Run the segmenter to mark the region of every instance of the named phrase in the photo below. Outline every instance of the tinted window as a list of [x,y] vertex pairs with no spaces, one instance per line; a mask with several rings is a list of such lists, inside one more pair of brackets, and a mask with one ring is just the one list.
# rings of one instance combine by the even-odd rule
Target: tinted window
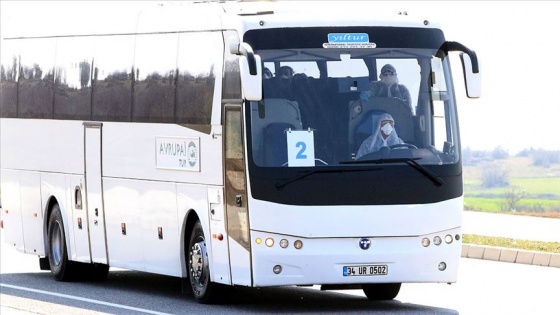
[[138,35],[136,41],[135,68],[134,96],[133,101],[133,120],[139,122],[174,123],[175,104],[177,57],[177,50],[178,34],[150,34],[148,35]]
[[215,81],[214,69],[216,65],[216,61],[222,58],[223,51],[221,43],[222,39],[221,33],[217,32],[209,32],[205,33],[185,33],[179,35],[178,68],[177,111],[177,123],[188,124],[210,125]]
[[123,35],[121,36],[108,36],[98,37],[95,44],[95,50],[93,66],[93,82],[92,115],[92,120],[121,121],[131,121],[132,109],[132,85],[134,78],[133,58],[134,58],[134,35]]
[[18,116],[24,118],[52,118],[54,97],[54,87],[55,41],[47,39],[36,39],[28,41],[22,41],[17,44],[20,49],[19,58],[20,68],[18,90]]
[[41,118],[135,122],[173,123],[204,126],[203,128],[192,127],[199,130],[209,130],[214,95],[215,69],[224,52],[221,32],[124,35],[13,40],[3,51],[1,62],[1,104],[0,113],[2,117]]
[[93,57],[93,48],[91,38],[62,38],[57,40],[56,68],[55,71],[57,87],[55,92],[54,105],[54,119],[66,119],[87,120],[91,119],[91,85]]
[[14,49],[15,43],[14,41],[3,41],[2,46],[2,54],[0,54],[1,61],[0,72],[0,117],[17,117],[17,93],[18,63],[18,58]]

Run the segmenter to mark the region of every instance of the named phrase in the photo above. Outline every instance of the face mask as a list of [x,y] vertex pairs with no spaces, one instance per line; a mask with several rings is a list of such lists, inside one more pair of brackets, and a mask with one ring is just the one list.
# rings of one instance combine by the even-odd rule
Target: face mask
[[395,75],[391,75],[393,76],[384,76],[381,81],[385,84],[389,86],[393,85],[393,84],[397,83],[397,76]]
[[381,127],[381,131],[387,136],[391,134],[393,130],[393,128],[391,124],[389,123],[387,123]]

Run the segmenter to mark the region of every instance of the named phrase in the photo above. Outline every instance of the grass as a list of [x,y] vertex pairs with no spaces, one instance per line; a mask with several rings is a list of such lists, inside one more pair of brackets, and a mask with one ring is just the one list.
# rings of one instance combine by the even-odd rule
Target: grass
[[560,253],[560,243],[556,242],[547,242],[524,240],[520,240],[508,238],[498,237],[492,237],[469,234],[463,234],[463,243],[468,244],[486,245],[491,246],[510,248],[520,249],[525,250],[546,252],[555,253]]
[[[560,163],[553,164],[548,167],[535,166],[531,157],[515,157],[498,160],[484,160],[474,165],[464,166],[464,184],[465,210],[495,213],[503,213],[538,216],[552,218],[560,218]],[[509,185],[505,187],[491,188],[482,187],[483,172],[488,170],[489,166],[502,169],[506,172]],[[516,210],[512,211],[508,205],[508,196],[513,194],[522,197],[514,206]]]

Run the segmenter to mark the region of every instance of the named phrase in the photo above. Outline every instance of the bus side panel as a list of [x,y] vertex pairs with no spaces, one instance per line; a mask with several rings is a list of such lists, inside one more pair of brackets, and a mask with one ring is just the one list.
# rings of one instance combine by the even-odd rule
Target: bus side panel
[[[82,262],[91,262],[91,258],[89,244],[88,222],[87,218],[85,182],[83,175],[66,175],[66,197],[65,201],[68,206],[69,216],[69,224],[70,230],[67,236],[72,247],[72,256],[69,256],[69,259]],[[76,194],[81,195],[81,205],[76,204]]]
[[2,169],[0,173],[1,182],[2,212],[2,218],[4,227],[3,232],[4,241],[14,247],[19,251],[24,252],[24,243],[22,225],[22,220],[20,199],[20,188],[19,171],[15,171]]
[[[194,210],[196,213],[201,223],[208,248],[208,253],[210,264],[211,279],[216,279],[213,273],[216,266],[213,262],[213,252],[210,228],[208,223],[210,219],[209,216],[209,204],[207,186],[199,185],[177,184],[177,196],[178,222],[184,222],[184,219],[190,210]],[[180,257],[185,265],[183,272],[182,277],[188,277],[188,253],[184,253],[185,257]],[[181,243],[182,244],[187,244],[193,230],[187,230]],[[176,253],[181,252],[181,247],[177,247]]]
[[[232,283],[236,285],[250,286],[252,285],[251,264],[251,256],[248,250],[236,241],[232,237],[228,238],[229,242],[230,250],[231,261]],[[269,270],[272,272],[272,269]]]
[[177,208],[176,188],[174,183],[105,178],[103,182],[104,188],[104,194],[109,264],[114,267],[118,267],[174,276],[182,276],[180,249],[180,232]]
[[[1,165],[2,169],[11,169],[74,174],[83,174],[84,170],[83,139],[83,130],[82,121],[69,121],[34,119],[3,119],[1,121],[1,146],[2,156]],[[64,141],[60,140],[63,135]]]
[[28,253],[40,255],[45,255],[43,239],[43,212],[41,204],[41,194],[40,187],[41,175],[36,172],[21,172],[19,177],[20,183],[20,197],[23,232],[24,242],[25,244],[24,249],[25,253]]
[[105,209],[107,241],[109,265],[113,267],[125,268],[134,270],[145,271],[145,265],[143,259],[144,244],[142,241],[142,233],[140,209],[140,195],[138,190],[131,186],[133,181],[122,179],[104,179],[103,183],[104,189],[104,205]]
[[227,284],[232,284],[231,281],[228,244],[227,240],[228,238],[226,226],[226,221],[224,199],[224,193],[222,188],[209,187],[208,190],[208,207],[210,210],[210,219],[211,247],[210,256],[212,264],[212,268],[211,279],[215,282]]
[[164,183],[156,182],[142,181],[138,183],[140,211],[142,231],[143,257],[146,271],[161,274],[173,276],[181,276],[181,270],[180,243],[180,232],[177,213],[176,188],[174,183]]

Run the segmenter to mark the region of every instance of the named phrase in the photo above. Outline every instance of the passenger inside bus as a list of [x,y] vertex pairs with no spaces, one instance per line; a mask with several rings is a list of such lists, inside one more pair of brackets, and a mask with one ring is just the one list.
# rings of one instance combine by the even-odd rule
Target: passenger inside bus
[[294,71],[291,67],[287,66],[283,66],[279,68],[277,74],[276,72],[276,77],[287,79],[292,77],[294,75]]
[[263,70],[263,78],[265,79],[269,79],[273,77],[273,75],[270,69],[266,67]]
[[370,90],[364,91],[360,94],[360,99],[364,101],[368,101],[371,97],[392,97],[397,98],[403,100],[412,110],[411,103],[411,98],[410,93],[405,85],[399,83],[397,74],[396,70],[393,65],[389,64],[385,64],[381,69],[380,76],[380,81],[374,81],[370,82]]
[[361,145],[356,155],[356,159],[357,159],[368,154],[379,150],[383,147],[389,147],[393,145],[405,143],[399,138],[395,129],[395,123],[393,117],[389,114],[384,113],[380,116],[377,123],[377,127],[372,135],[367,138]]

